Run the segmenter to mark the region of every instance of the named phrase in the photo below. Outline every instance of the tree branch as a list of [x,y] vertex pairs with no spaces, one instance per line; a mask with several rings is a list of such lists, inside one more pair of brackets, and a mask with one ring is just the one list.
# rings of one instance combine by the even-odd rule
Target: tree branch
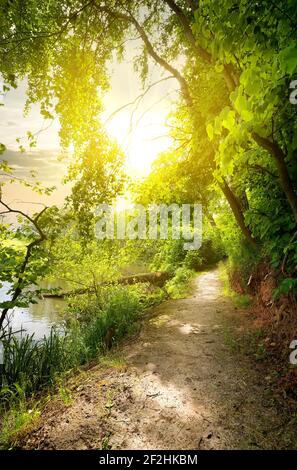
[[72,21],[74,19],[83,11],[87,8],[92,5],[94,0],[89,0],[87,3],[77,10],[72,13],[68,16],[64,25],[58,30],[49,33],[45,31],[42,31],[37,34],[33,35],[29,34],[21,39],[14,39],[15,33],[11,33],[5,40],[0,41],[0,45],[7,45],[13,43],[17,43],[18,45],[24,40],[28,40],[30,41],[36,39],[48,38],[56,36],[59,36],[65,32]]
[[260,171],[269,175],[274,178],[278,178],[278,176],[274,173],[269,170],[265,167],[262,166],[258,164],[247,164],[248,168],[249,168]]
[[[22,287],[23,280],[23,276],[26,270],[31,255],[32,249],[46,239],[46,235],[38,224],[38,221],[42,215],[49,207],[45,207],[33,218],[27,214],[19,210],[14,209],[10,208],[7,204],[2,201],[2,195],[0,189],[0,204],[4,206],[7,210],[1,213],[0,214],[9,213],[16,213],[21,215],[33,224],[33,225],[39,234],[39,238],[34,240],[27,245],[25,257],[18,271],[17,276],[15,288],[11,300],[12,303],[16,301],[21,294],[23,290],[23,285]],[[7,307],[2,310],[0,318],[0,333],[7,314],[11,307]]]
[[139,95],[132,101],[124,105],[117,109],[106,119],[105,124],[106,124],[117,114],[126,108],[135,104],[140,100],[143,99],[146,94],[156,85],[162,82],[166,81],[170,79],[175,78],[174,76],[168,76],[166,77],[161,79],[149,85],[144,91],[144,92]]
[[184,29],[185,35],[188,41],[196,54],[198,54],[202,59],[212,65],[213,61],[211,54],[197,43],[187,18],[181,8],[172,0],[164,0],[173,12],[175,13]]
[[278,171],[279,176],[280,184],[287,198],[293,212],[296,223],[297,221],[297,195],[294,189],[292,181],[285,161],[286,155],[278,144],[278,143],[272,141],[265,137],[260,136],[258,133],[254,132],[251,135],[255,142],[261,147],[270,153],[275,159]]
[[108,7],[95,4],[98,11],[105,13],[134,25],[142,40],[146,47],[148,54],[163,68],[173,75],[179,82],[182,94],[185,100],[189,106],[192,106],[193,104],[192,98],[189,90],[188,85],[185,79],[177,69],[171,65],[156,52],[151,42],[144,29],[137,20],[131,13],[127,14],[123,13],[119,11],[113,10]]
[[10,208],[7,204],[2,201],[1,196],[1,191],[0,194],[0,204],[4,206],[7,210],[5,211],[0,212],[0,215],[11,213],[19,214],[20,215],[27,219],[36,229],[41,237],[44,239],[45,237],[44,233],[38,225],[38,221],[40,217],[48,207],[44,207],[42,211],[38,213],[36,217],[34,218],[31,217],[27,214],[20,210]]
[[226,198],[228,202],[236,220],[242,232],[245,237],[249,242],[249,243],[255,247],[257,246],[257,241],[253,236],[251,231],[246,225],[242,208],[239,200],[237,196],[233,192],[224,178],[222,182],[218,180],[217,181],[218,184]]
[[[201,59],[209,64],[215,65],[215,62],[211,54],[205,49],[198,44],[192,30],[187,18],[182,9],[172,0],[164,0],[170,8],[177,16],[184,30],[185,35],[193,50]],[[237,83],[233,75],[234,73],[232,66],[229,64],[224,64],[224,69],[223,73],[226,84],[230,93],[232,91],[236,88]]]

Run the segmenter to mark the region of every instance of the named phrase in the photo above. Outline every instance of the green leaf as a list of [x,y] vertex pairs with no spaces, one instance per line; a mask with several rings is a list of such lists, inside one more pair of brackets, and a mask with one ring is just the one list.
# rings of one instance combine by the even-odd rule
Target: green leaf
[[223,118],[222,125],[230,131],[234,128],[235,122],[235,112],[230,110],[224,119]]
[[222,73],[224,69],[224,66],[221,64],[216,64],[215,67],[215,71],[219,73]]
[[263,89],[263,84],[261,79],[259,75],[259,71],[260,72],[258,68],[252,68],[247,70],[246,70],[241,74],[240,81],[241,83],[244,87],[245,91],[248,95],[253,96],[258,95]]
[[297,47],[296,42],[292,43],[286,48],[280,52],[279,56],[280,64],[281,68],[284,73],[293,74],[297,68]]
[[253,114],[250,110],[250,108],[249,103],[247,99],[243,94],[239,93],[235,102],[235,107],[238,112],[242,117],[245,121],[251,121],[253,118]]
[[212,141],[214,136],[214,132],[213,125],[211,124],[207,124],[206,129],[208,136],[210,141]]

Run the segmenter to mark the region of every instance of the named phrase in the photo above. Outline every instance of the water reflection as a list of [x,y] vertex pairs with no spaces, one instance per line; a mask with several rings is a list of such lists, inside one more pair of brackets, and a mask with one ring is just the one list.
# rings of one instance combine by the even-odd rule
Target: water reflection
[[[31,335],[34,333],[34,338],[37,340],[42,339],[44,335],[48,335],[52,326],[61,324],[63,320],[61,313],[65,307],[65,301],[58,299],[54,299],[46,298],[48,299],[41,300],[36,304],[32,304],[27,308],[15,308],[9,313],[8,317],[10,321],[10,325],[14,331],[23,330],[23,333]],[[10,300],[7,294],[9,286],[8,284],[4,284],[0,291],[0,301]]]

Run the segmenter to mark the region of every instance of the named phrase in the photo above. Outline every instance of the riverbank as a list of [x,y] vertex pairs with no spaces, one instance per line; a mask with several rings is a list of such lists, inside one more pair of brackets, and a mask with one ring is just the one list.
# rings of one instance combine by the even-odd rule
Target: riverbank
[[58,397],[46,405],[38,418],[31,423],[31,429],[19,435],[15,443],[18,448],[27,449],[240,449],[290,449],[296,447],[295,426],[294,416],[284,411],[285,401],[275,398],[265,363],[252,358],[243,348],[233,346],[240,341],[238,334],[252,326],[248,311],[235,308],[232,300],[223,295],[219,272],[215,270],[196,277],[193,294],[189,298],[168,301],[155,308],[151,319],[143,324],[140,334],[119,347],[100,365],[96,364],[66,382],[67,398]]

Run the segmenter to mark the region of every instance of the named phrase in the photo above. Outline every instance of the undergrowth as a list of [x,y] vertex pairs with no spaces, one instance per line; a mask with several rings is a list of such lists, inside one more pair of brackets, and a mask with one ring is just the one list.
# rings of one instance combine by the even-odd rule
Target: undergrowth
[[190,291],[190,282],[194,275],[195,274],[193,270],[183,267],[181,267],[176,270],[174,277],[167,282],[165,287],[167,292],[171,298],[176,299],[184,297],[188,295]]
[[140,314],[146,309],[162,302],[169,295],[174,298],[185,295],[189,281],[192,276],[193,272],[181,267],[167,284],[165,289],[157,288],[150,289],[146,284],[138,284],[130,286],[114,286],[108,289],[104,289],[97,295],[80,295],[69,299],[67,311],[65,315],[65,326],[63,330],[53,327],[48,337],[44,337],[41,341],[35,341],[34,335],[18,338],[11,333],[2,340],[4,365],[1,377],[0,407],[2,412],[0,436],[0,447],[5,449],[16,446],[16,437],[19,432],[27,429],[39,415],[37,398],[33,408],[31,403],[36,395],[48,390],[51,394],[53,390],[66,405],[71,404],[72,396],[67,387],[67,377],[71,371],[95,359],[104,364],[111,363],[116,366],[121,363],[123,359],[111,359],[108,352],[110,347],[118,343],[124,336],[131,335],[137,329],[137,321],[141,318]]
[[[1,421],[0,444],[3,449],[13,445],[15,434],[29,425],[38,414],[37,410],[33,410],[27,401],[30,397],[46,388],[57,390],[64,403],[71,402],[71,396],[65,384],[64,377],[66,373],[94,359],[101,360],[112,345],[117,343],[125,336],[134,332],[140,313],[145,307],[143,287],[135,286],[113,286],[105,296],[105,301],[102,305],[102,298],[89,297],[89,303],[82,297],[71,300],[69,309],[72,314],[68,317],[67,325],[63,332],[53,327],[48,337],[44,337],[41,341],[35,341],[34,335],[18,338],[11,333],[2,340],[4,366],[2,371],[1,378],[0,406],[2,410],[3,417]],[[82,313],[87,306],[85,319]]]

